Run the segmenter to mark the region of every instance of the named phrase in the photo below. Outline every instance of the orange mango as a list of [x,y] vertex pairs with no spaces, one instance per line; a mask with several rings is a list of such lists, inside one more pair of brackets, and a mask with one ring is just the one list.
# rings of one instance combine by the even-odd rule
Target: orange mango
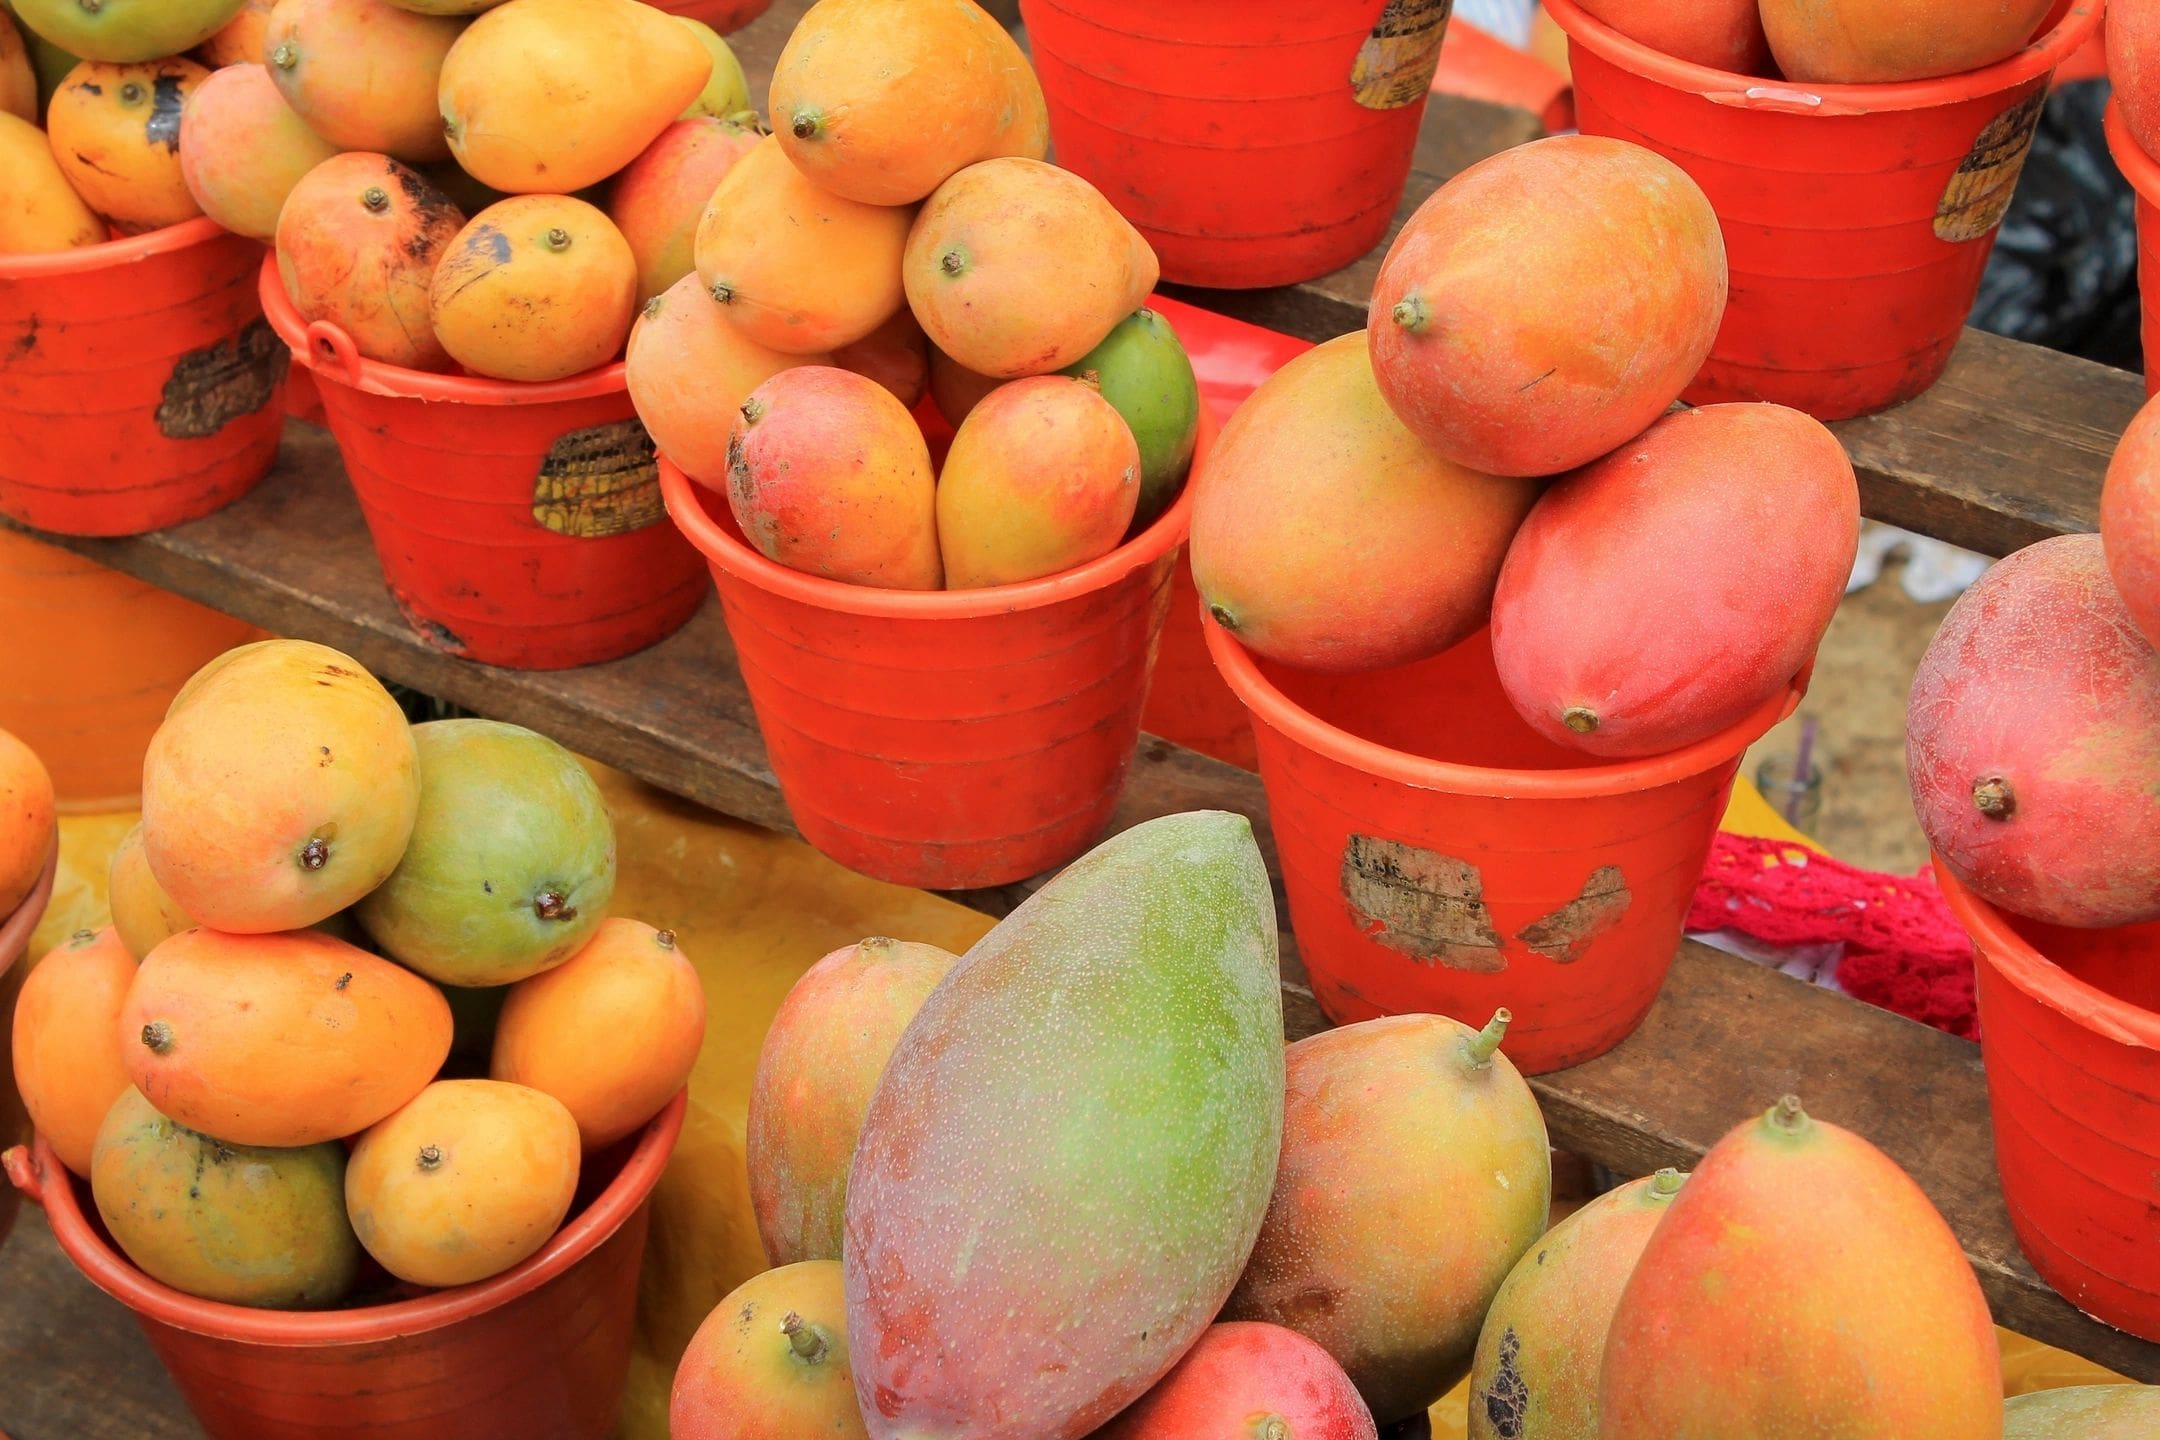
[[1674,4],[1669,0],[1580,0],[1582,9],[1621,34],[1677,59],[1751,77],[1765,74],[1769,53],[1759,0],[1691,0],[1686,4]]
[[82,931],[46,954],[24,980],[12,1020],[13,1077],[30,1119],[69,1171],[88,1176],[98,1131],[113,1103],[130,1087],[117,1020],[138,967],[111,927],[97,932]]
[[37,73],[25,41],[8,12],[0,8],[0,112],[34,123],[39,119],[39,94]]
[[799,365],[829,363],[829,357],[787,355],[758,345],[734,326],[694,272],[647,302],[634,323],[626,346],[626,377],[633,404],[661,453],[702,484],[717,490],[726,484],[730,436],[739,408],[755,389],[776,374]]
[[102,243],[110,238],[106,224],[81,199],[70,184],[42,130],[10,113],[0,113],[0,254],[43,253]]
[[1993,65],[2025,46],[2052,8],[2055,0],[1998,0],[1983,5],[1964,0],[1760,0],[1761,19],[1780,71],[1787,79],[1808,83],[1894,83],[1958,74]]
[[305,321],[329,321],[345,329],[362,355],[385,363],[418,370],[447,370],[451,359],[434,332],[430,318],[431,283],[435,268],[466,219],[452,202],[414,170],[378,153],[355,152],[337,156],[313,169],[294,187],[281,211],[276,232],[276,259],[285,290]]
[[877,381],[911,410],[922,400],[929,388],[929,343],[914,315],[903,305],[888,321],[860,340],[833,350],[832,363]]
[[450,153],[437,105],[437,87],[445,58],[465,27],[457,20],[417,14],[384,0],[279,0],[264,36],[264,60],[282,93],[309,127],[340,150],[378,152],[415,164],[443,159]]
[[197,48],[196,55],[201,62],[213,68],[244,64],[265,64],[269,48],[265,40],[275,0],[243,0],[242,5],[229,22]]
[[940,412],[949,424],[957,428],[983,397],[1006,382],[997,378],[981,375],[961,365],[933,344],[930,348],[929,371],[929,391]]
[[738,120],[698,117],[674,122],[614,180],[606,209],[633,251],[639,270],[638,304],[642,305],[695,270],[695,238],[709,199],[734,164],[758,144],[760,133],[754,126]]
[[142,828],[139,823],[130,829],[113,852],[108,873],[108,899],[119,940],[133,959],[140,962],[160,941],[195,926],[196,922],[183,911],[158,882],[150,868],[142,840]]
[[604,212],[584,201],[567,196],[521,195],[501,202],[475,216],[451,243],[432,281],[431,318],[436,335],[454,359],[476,374],[532,383],[567,378],[610,362],[619,354],[637,312],[637,266],[629,245]]
[[782,1437],[817,1437],[821,1440],[865,1440],[866,1433],[849,1366],[843,1276],[836,1258],[777,1267],[754,1277],[726,1296],[699,1327],[679,1363],[670,1397],[668,1423],[669,1440],[778,1440]]
[[185,184],[203,212],[232,232],[261,240],[273,239],[285,199],[310,170],[338,153],[337,147],[315,134],[291,108],[267,70],[260,64],[234,64],[211,73],[186,100],[180,142],[180,162]]
[[56,800],[53,782],[43,763],[24,741],[0,728],[0,918],[4,918],[20,906],[38,882],[56,843]]
[[185,184],[179,156],[182,110],[188,94],[211,73],[183,57],[124,65],[86,61],[75,68],[53,96],[47,115],[47,136],[64,175],[85,203],[125,233],[140,233],[179,223],[202,213]]

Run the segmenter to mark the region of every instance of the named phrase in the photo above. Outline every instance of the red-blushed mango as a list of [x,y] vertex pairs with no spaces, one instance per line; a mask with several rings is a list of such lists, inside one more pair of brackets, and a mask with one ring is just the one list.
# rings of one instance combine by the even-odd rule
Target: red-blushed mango
[[211,73],[188,98],[184,108],[180,142],[180,162],[185,183],[203,213],[235,233],[267,241],[274,237],[280,212],[290,191],[316,166],[338,154],[338,148],[314,133],[287,103],[265,67],[258,64],[234,64]]
[[938,547],[937,480],[922,433],[907,410],[884,387],[865,377],[831,366],[804,366],[783,371],[760,385],[741,406],[728,443],[727,491],[731,512],[749,544],[775,563],[829,579],[890,589],[939,589],[943,574]]
[[1507,547],[1538,495],[1537,482],[1484,475],[1449,462],[1420,443],[1392,413],[1374,382],[1365,334],[1359,332],[1333,339],[1288,362],[1246,399],[1225,427],[1195,485],[1190,556],[1197,587],[1215,620],[1257,654],[1302,668],[1347,673],[1403,664],[1445,650],[1484,625]]
[[0,113],[0,254],[43,253],[102,243],[110,238],[106,224],[77,195],[60,166],[43,130],[12,114]]
[[703,88],[684,110],[680,118],[707,117],[738,117],[754,124],[755,116],[746,75],[739,60],[725,40],[710,26],[687,15],[677,14],[676,18],[695,36],[710,58],[711,71]]
[[1964,0],[1760,0],[1761,19],[1780,71],[1789,80],[1806,83],[1845,84],[1893,83],[1958,74],[1986,67],[2010,56],[2026,44],[2053,6],[2055,0],[1994,0],[1983,5]]
[[43,763],[24,741],[0,728],[0,919],[16,910],[36,886],[57,842],[57,804],[53,782]]
[[1642,1251],[1686,1177],[1669,1169],[1631,1182],[1593,1200],[1542,1237],[1515,1265],[1495,1298],[1481,1331],[1471,1371],[1468,1440],[1599,1440],[1599,1383],[1605,1343],[1617,1305]]
[[0,7],[0,112],[35,124],[40,114],[38,76],[24,39],[6,10]]
[[113,852],[108,871],[108,901],[119,940],[134,960],[142,959],[159,943],[170,936],[195,927],[195,923],[163,889],[150,868],[142,841],[142,828],[139,823],[130,829]]
[[960,364],[934,345],[930,347],[929,370],[929,389],[934,402],[947,422],[956,429],[979,401],[1007,381],[975,373]]
[[242,0],[100,0],[87,4],[80,0],[8,0],[18,22],[53,45],[83,59],[123,65],[158,60],[186,51],[216,33],[238,9]]
[[2128,1384],[2103,1384],[2032,1392],[2011,1398],[2006,1402],[2004,1440],[2148,1440],[2160,1431],[2160,1386]]
[[1372,293],[1368,331],[1378,387],[1409,429],[1450,460],[1490,474],[1555,475],[1597,459],[1647,428],[1676,401],[1707,358],[1725,312],[1728,284],[1725,248],[1717,216],[1698,185],[1671,161],[1623,140],[1577,135],[1535,141],[1474,164],[1432,194],[1405,225],[1388,251]]
[[877,381],[892,393],[905,407],[913,410],[923,399],[929,387],[929,344],[922,328],[904,304],[887,322],[860,340],[833,350],[831,363]]
[[359,1243],[392,1275],[419,1286],[446,1287],[474,1283],[510,1269],[540,1250],[559,1230],[575,1196],[581,1161],[577,1123],[559,1101],[534,1089],[490,1080],[447,1080],[429,1085],[407,1104],[360,1136],[345,1174],[345,1200]]
[[197,47],[196,58],[212,68],[247,64],[266,65],[269,46],[266,42],[269,20],[276,0],[243,0],[241,5],[227,24]]
[[187,95],[211,73],[183,56],[125,66],[87,61],[76,67],[53,96],[47,115],[47,136],[60,168],[83,201],[125,233],[141,233],[186,221],[202,213],[188,189],[179,157],[182,114]]
[[407,369],[446,370],[452,361],[433,332],[429,314],[432,276],[444,253],[466,219],[450,200],[415,171],[382,154],[355,152],[337,156],[311,170],[290,193],[278,219],[275,254],[283,286],[304,321],[329,321],[346,331],[362,356]]
[[1248,1322],[1227,1322],[1210,1327],[1166,1378],[1097,1434],[1096,1440],[1348,1440],[1375,1440],[1377,1431],[1369,1411],[1345,1373],[1322,1348],[1297,1333],[1278,1326]]
[[623,168],[648,147],[705,87],[712,61],[694,33],[665,12],[632,0],[520,0],[490,10],[472,22],[443,63],[439,95],[443,125],[459,163],[480,181],[502,192],[565,194],[596,184]]
[[735,120],[698,116],[673,123],[614,179],[607,211],[631,247],[639,272],[640,306],[695,270],[695,236],[709,200],[728,172],[762,138],[754,125]]
[[816,1437],[820,1440],[864,1440],[865,1432],[851,1377],[841,1266],[834,1259],[784,1265],[753,1277],[723,1299],[698,1328],[678,1365],[670,1398],[668,1420],[669,1440],[778,1440],[782,1437]]
[[1763,76],[1770,55],[1759,0],[1690,0],[1685,4],[1674,4],[1669,0],[1579,0],[1582,9],[1618,32],[1661,53],[1696,64],[1746,76]]
[[1808,1117],[1790,1096],[1762,1118],[1740,1126],[1711,1149],[1651,1236],[1620,1299],[1602,1364],[1600,1440],[1695,1440],[1744,1435],[1753,1440],[1796,1440],[1834,1434],[1848,1440],[1999,1440],[2004,1429],[2000,1355],[1988,1307],[1957,1239],[1909,1176],[1860,1136]]
[[[971,0],[820,0],[803,15],[777,61],[770,93],[770,120],[793,165],[825,189],[864,203],[891,206],[919,202],[956,172],[981,160],[1018,155],[1040,160],[1047,146],[1047,124],[1040,90],[1025,55],[997,22]],[[1062,244],[1058,254],[1069,257],[1078,247]]]
[[330,648],[303,641],[266,640],[225,653],[206,665],[177,696],[146,752],[142,792],[142,835],[149,866],[168,896],[199,924],[257,934],[308,926],[346,908],[379,885],[399,863],[418,811],[419,789],[415,744],[398,703],[356,661]]
[[637,313],[637,265],[628,243],[601,209],[571,196],[523,195],[510,198],[476,215],[450,243],[432,279],[430,318],[436,335],[452,358],[476,374],[512,381],[541,382],[569,378],[613,361],[619,354]]
[[234,1143],[276,1147],[302,1146],[357,1133],[411,1100],[433,1077],[451,1048],[452,1018],[440,991],[424,979],[385,959],[313,930],[250,936],[195,929],[166,939],[141,963],[120,1011],[116,1029],[129,1079],[161,1112],[188,1127]]
[[2155,647],[2160,647],[2160,404],[2148,404],[2133,421],[2119,442],[2106,477],[2101,498],[2099,526],[2109,573],[2137,627]]
[[761,347],[733,325],[693,271],[643,305],[626,344],[626,382],[638,414],[661,453],[701,484],[717,491],[725,488],[729,465],[729,438],[740,408],[754,390],[778,373],[799,365],[829,364],[829,357],[788,355]]
[[1501,683],[1526,724],[1554,742],[1604,757],[1669,754],[1739,723],[1783,690],[1811,659],[1845,592],[1858,542],[1860,511],[1855,473],[1836,435],[1802,412],[1767,404],[1729,404],[1674,413],[1607,457],[1552,484],[1540,498],[1509,549],[1493,602],[1493,650]]
[[767,1259],[775,1266],[841,1258],[847,1181],[862,1122],[894,1046],[929,995],[958,958],[937,946],[872,937],[830,953],[813,965],[788,992],[763,1041],[752,1086],[745,1135],[745,1151],[754,1214]]
[[2160,153],[2160,7],[2136,3],[2119,5],[2105,17],[2105,55],[2115,101],[2134,138],[2148,155]]
[[[921,209],[906,239],[903,281],[908,302],[933,343],[959,364],[988,377],[1010,378],[1058,371],[1087,355],[1150,295],[1160,275],[1156,256],[1141,235],[1084,179],[1037,159],[1001,158],[970,166],[940,186]],[[1060,238],[1054,247],[1042,241],[1049,234]]]
[[984,398],[960,425],[938,479],[936,495],[938,538],[948,589],[969,589],[1017,583],[1060,573],[1112,552],[1127,534],[1139,497],[1140,459],[1130,428],[1093,385],[1063,376],[1039,376],[1005,385]]
[[2100,537],[2083,533],[2044,540],[2001,561],[1960,598],[1928,647],[1915,674],[1908,704],[1907,765],[1915,809],[1937,858],[1962,884],[2007,911],[2051,924],[2100,929],[2160,920],[2160,655],[2140,632],[2108,573]]
[[865,338],[906,304],[899,272],[913,214],[909,209],[861,204],[825,191],[797,171],[773,137],[764,138],[730,168],[710,197],[694,239],[697,269],[712,296],[725,306],[729,319],[760,345],[792,353],[820,353]]
[[111,927],[97,932],[83,931],[46,953],[25,979],[15,1005],[11,1036],[14,1081],[31,1122],[70,1171],[88,1177],[98,1132],[113,1104],[129,1087],[117,1019],[138,967]]
[[490,1078],[538,1089],[560,1101],[573,1115],[586,1151],[599,1150],[645,1126],[687,1082],[705,1034],[706,1006],[697,972],[678,947],[674,933],[628,919],[610,918],[569,962],[512,986],[496,1025]]
[[447,55],[465,27],[458,20],[412,13],[384,0],[279,0],[265,35],[264,62],[289,103],[313,131],[340,150],[384,153],[413,165],[436,161],[451,154],[436,101],[438,84]]
[[1302,1040],[1288,1049],[1283,1153],[1267,1220],[1223,1318],[1282,1324],[1319,1343],[1344,1368],[1383,1427],[1424,1411],[1468,1374],[1480,1326],[1509,1270],[1547,1228],[1551,1182],[1547,1136],[1534,1096],[1498,1047],[1509,1017],[1503,1009],[1481,1033],[1441,1016],[1403,1016],[1363,1022]]

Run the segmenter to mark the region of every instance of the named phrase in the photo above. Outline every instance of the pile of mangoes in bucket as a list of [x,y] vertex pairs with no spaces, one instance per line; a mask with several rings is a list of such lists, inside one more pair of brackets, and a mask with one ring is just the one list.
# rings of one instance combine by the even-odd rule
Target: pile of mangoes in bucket
[[2057,0],[2013,0],[1990,4],[1942,3],[1890,6],[1875,0],[1696,0],[1682,5],[1660,0],[1577,0],[1582,9],[1624,35],[1679,59],[1743,75],[1824,84],[1883,84],[1945,76],[1981,68],[2008,57],[2033,38]]
[[[1149,822],[1095,848],[959,958],[927,946],[869,939],[825,957],[784,1002],[759,1056],[746,1140],[756,1214],[771,1268],[720,1302],[687,1349],[672,1391],[672,1440],[953,1436],[1072,1440],[1368,1440],[1470,1378],[1471,1435],[1482,1440],[1666,1440],[1673,1436],[1899,1435],[1992,1440],[2005,1434],[1998,1351],[1985,1302],[1959,1245],[1912,1180],[1864,1140],[1784,1100],[1732,1132],[1685,1182],[1670,1170],[1604,1196],[1548,1234],[1550,1155],[1537,1103],[1505,1052],[1506,1015],[1478,1031],[1441,1016],[1407,1016],[1355,1024],[1283,1047],[1273,903],[1248,822],[1203,812]],[[2160,1392],[2128,1390],[2108,1401],[2150,1424]]]
[[617,860],[612,825],[591,775],[559,745],[518,727],[468,719],[409,726],[395,701],[355,660],[320,645],[274,639],[226,653],[200,671],[175,700],[144,761],[142,823],[114,857],[110,886],[114,926],[81,934],[45,957],[25,982],[13,1020],[14,1072],[30,1117],[65,1167],[85,1178],[112,1239],[147,1275],[188,1295],[237,1305],[299,1309],[363,1303],[483,1280],[525,1261],[554,1237],[577,1197],[583,1162],[643,1128],[684,1085],[704,1033],[703,992],[670,932],[609,915]]

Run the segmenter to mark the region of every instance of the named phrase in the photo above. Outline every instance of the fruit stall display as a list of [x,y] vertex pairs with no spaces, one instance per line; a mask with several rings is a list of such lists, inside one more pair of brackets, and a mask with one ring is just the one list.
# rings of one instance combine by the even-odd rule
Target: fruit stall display
[[[1933,392],[1901,410],[1831,427],[1774,404],[1666,414],[1729,331],[1740,279],[1717,188],[1642,147],[1602,135],[1512,147],[1451,177],[1414,173],[1407,222],[1376,266],[1211,302],[1327,341],[1286,365],[1240,326],[1151,300],[1156,258],[1102,190],[1044,160],[1046,111],[1024,57],[962,0],[896,12],[889,0],[784,4],[732,41],[697,34],[631,0],[510,0],[490,6],[286,1],[214,18],[262,28],[177,60],[218,28],[140,36],[73,103],[193,93],[178,107],[172,166],[113,188],[57,159],[45,193],[125,232],[187,221],[275,243],[258,271],[268,325],[315,376],[332,434],[290,428],[270,478],[249,497],[175,532],[67,544],[289,634],[231,654],[182,690],[144,768],[143,831],[114,867],[114,926],[47,957],[16,1009],[16,1074],[44,1138],[11,1164],[81,1265],[145,1324],[214,1435],[253,1434],[250,1385],[214,1384],[198,1343],[355,1345],[352,1376],[393,1359],[361,1349],[435,1304],[443,1346],[627,1245],[702,1033],[703,1003],[670,934],[603,919],[614,858],[582,771],[552,740],[483,721],[405,727],[360,661],[753,821],[801,833],[858,869],[966,892],[1007,919],[964,955],[866,940],[819,964],[782,1007],[750,1100],[751,1195],[772,1269],[727,1298],[693,1342],[673,1397],[681,1440],[786,1432],[1139,1439],[1206,1432],[1227,1394],[1257,1434],[1372,1437],[1469,1379],[1472,1434],[1704,1434],[1856,1417],[1890,1432],[1987,1437],[2002,1432],[1994,1318],[2154,1379],[2154,1346],[2083,1320],[2065,1299],[2150,1338],[2154,1282],[2134,1245],[2064,1241],[2020,1194],[2015,1076],[2095,1053],[1988,1021],[1987,1094],[1972,1047],[1681,944],[1668,897],[1619,861],[1646,829],[1630,797],[1701,781],[1654,863],[1692,877],[1740,748],[1803,693],[1865,507],[1988,549],[2096,521],[2107,536],[2032,546],[1974,593],[1964,650],[2060,696],[2045,715],[1940,704],[1981,661],[1932,657],[1915,686],[1915,796],[1989,966],[2024,976],[2061,962],[2090,994],[2073,1009],[2151,1078],[2139,927],[2153,921],[2149,795],[2129,782],[2080,788],[2046,768],[2066,751],[2141,755],[2155,728],[2150,504],[2134,427],[2096,506],[2135,383],[2018,347],[1968,339]],[[1016,815],[893,788],[922,762],[896,738],[1052,710],[1105,684],[1052,670],[1038,699],[957,711],[1015,644],[1007,622],[1050,599],[1100,607],[1126,582],[1132,619],[1090,642],[1120,697],[1088,722],[1084,767],[1012,725]],[[1196,621],[1260,726],[1260,776],[1138,734],[1148,664]],[[1380,781],[1458,790],[1506,816],[1465,862],[1392,830]],[[428,456],[549,533],[525,558],[461,589],[462,559],[493,543],[479,508],[442,534]],[[1979,72],[2089,13],[2040,5],[2009,40],[1943,67],[1809,72],[1807,37],[1767,25],[1774,62],[1794,81],[1904,82]],[[487,1408],[458,1433],[601,1434],[620,1363],[572,1358],[582,1403]],[[1549,1217],[1550,1141],[1628,1173],[1691,1168],[1611,1194],[1542,1241]],[[187,1226],[249,1204],[301,1239],[268,1266]],[[653,58],[652,85],[624,95],[542,88],[609,55]],[[264,1168],[250,1192],[184,1203],[173,1177],[239,1156]],[[2086,1412],[2134,1428],[2152,1394],[2061,1396],[2016,1426]],[[371,86],[309,58],[379,44],[417,62]],[[1052,832],[947,862],[961,819]],[[2107,1216],[2136,1164],[2089,1168],[2075,1223]],[[1537,885],[1465,891],[1540,831]],[[485,836],[561,846],[493,898],[503,859]],[[1730,1236],[1771,1233],[1812,1260],[1804,1295],[1779,1257],[1734,1251]],[[563,430],[652,437],[564,467]],[[1622,995],[1577,1033],[1616,952],[1637,954]],[[2141,1128],[2096,1100],[2076,1118],[2134,1152]],[[813,795],[909,796],[826,823]],[[443,1239],[444,1205],[481,1213],[481,1249]],[[337,808],[335,824],[286,834],[295,794]],[[865,619],[909,628],[907,664]]]

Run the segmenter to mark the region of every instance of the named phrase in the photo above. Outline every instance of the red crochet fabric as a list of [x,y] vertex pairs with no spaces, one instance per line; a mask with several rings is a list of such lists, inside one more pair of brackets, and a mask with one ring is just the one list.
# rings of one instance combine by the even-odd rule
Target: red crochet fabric
[[1734,930],[1770,946],[1793,946],[1842,943],[1846,951],[1837,971],[1838,987],[1859,999],[1966,1038],[1977,1038],[1973,947],[1925,870],[1911,878],[1866,871],[1785,842],[1719,833],[1687,919],[1690,932]]

